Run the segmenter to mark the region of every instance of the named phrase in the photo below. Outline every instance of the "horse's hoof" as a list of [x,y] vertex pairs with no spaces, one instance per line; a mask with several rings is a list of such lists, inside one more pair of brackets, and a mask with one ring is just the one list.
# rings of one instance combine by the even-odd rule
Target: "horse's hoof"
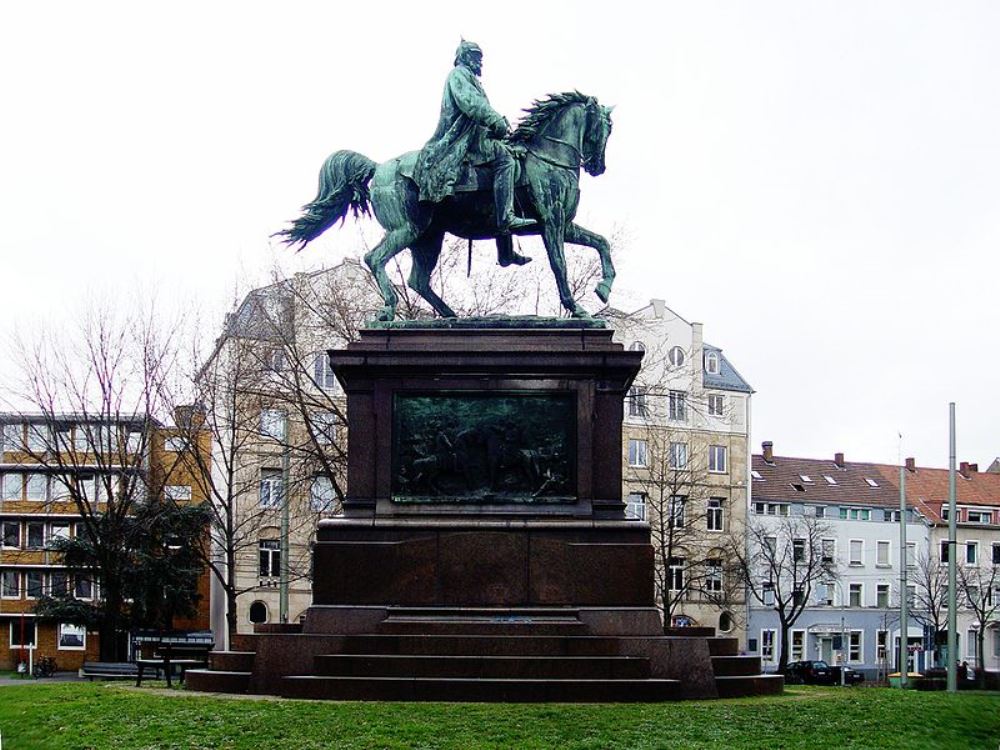
[[609,299],[611,290],[611,283],[603,281],[596,286],[595,291],[596,295],[603,303],[607,303]]
[[383,307],[377,314],[377,320],[381,322],[391,322],[395,316],[395,312],[394,308],[387,307]]
[[572,309],[571,314],[573,318],[588,320],[592,320],[593,316],[587,311],[583,308],[577,305]]

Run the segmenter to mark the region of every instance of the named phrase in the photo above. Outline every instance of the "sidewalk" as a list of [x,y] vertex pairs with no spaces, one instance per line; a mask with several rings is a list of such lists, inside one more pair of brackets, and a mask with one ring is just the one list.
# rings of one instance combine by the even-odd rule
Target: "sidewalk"
[[0,677],[0,686],[16,685],[41,684],[55,682],[77,682],[82,681],[86,678],[81,678],[76,671],[68,672],[57,672],[51,677],[37,679],[29,677]]

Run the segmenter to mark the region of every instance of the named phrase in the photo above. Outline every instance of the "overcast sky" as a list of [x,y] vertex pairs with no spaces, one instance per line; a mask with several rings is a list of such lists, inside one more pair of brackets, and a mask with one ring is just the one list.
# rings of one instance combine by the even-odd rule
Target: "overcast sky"
[[[95,294],[127,298],[154,291],[165,304],[203,309],[217,320],[239,285],[265,279],[276,259],[295,269],[334,265],[375,231],[349,223],[294,259],[268,239],[313,195],[317,170],[330,151],[349,147],[379,162],[422,145],[435,127],[443,82],[462,34],[485,50],[483,83],[495,108],[513,120],[531,98],[575,88],[616,107],[605,176],[583,179],[579,223],[607,235],[622,227],[631,239],[619,251],[615,307],[631,309],[657,296],[686,319],[704,322],[706,341],[718,345],[754,387],[753,443],[772,439],[777,454],[895,462],[902,431],[903,453],[926,465],[947,465],[947,403],[958,402],[958,458],[987,464],[1000,453],[998,298],[1000,275],[1000,2],[809,2],[563,3],[105,2],[6,2],[0,10],[0,260],[4,290],[0,334],[67,320]],[[479,269],[490,268],[486,247],[476,252]]]

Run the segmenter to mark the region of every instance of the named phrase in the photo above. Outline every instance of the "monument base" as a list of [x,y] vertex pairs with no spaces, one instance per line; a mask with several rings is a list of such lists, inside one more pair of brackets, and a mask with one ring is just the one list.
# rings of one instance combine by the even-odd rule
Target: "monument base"
[[605,328],[563,322],[529,327],[391,326],[361,331],[360,340],[329,356],[348,397],[348,492],[343,516],[321,521],[314,550],[313,602],[301,625],[263,625],[233,647],[240,650],[212,655],[212,670],[187,671],[189,690],[244,690],[302,698],[488,701],[651,701],[781,692],[782,677],[760,675],[760,658],[736,655],[736,640],[692,627],[665,635],[654,595],[654,562],[648,523],[625,519],[622,495],[622,417],[624,397],[639,367],[642,352],[624,351]]

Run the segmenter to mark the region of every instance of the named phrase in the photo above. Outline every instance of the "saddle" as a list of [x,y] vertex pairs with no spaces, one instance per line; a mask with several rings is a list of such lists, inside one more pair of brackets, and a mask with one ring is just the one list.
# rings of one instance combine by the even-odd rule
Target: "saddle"
[[[462,163],[460,176],[454,187],[454,193],[467,193],[482,192],[493,193],[493,171],[488,164],[474,164],[467,161]],[[514,181],[515,189],[526,185],[527,181],[524,175],[523,162],[524,156],[523,152],[514,151],[516,166]],[[417,152],[413,152],[413,159],[401,159],[399,167],[399,174],[413,181]]]

